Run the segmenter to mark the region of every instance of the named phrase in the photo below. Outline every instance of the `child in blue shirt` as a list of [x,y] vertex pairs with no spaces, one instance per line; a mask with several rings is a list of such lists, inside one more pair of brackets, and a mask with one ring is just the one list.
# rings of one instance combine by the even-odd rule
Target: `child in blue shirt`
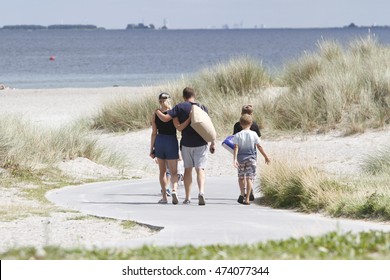
[[250,130],[253,121],[251,115],[247,114],[243,114],[240,119],[240,123],[242,130],[234,135],[233,139],[234,147],[234,159],[233,161],[234,167],[238,169],[238,178],[240,190],[241,193],[238,199],[238,202],[246,205],[250,205],[249,195],[245,196],[245,188],[247,193],[250,194],[253,188],[253,181],[256,177],[256,170],[257,160],[256,147],[264,157],[266,165],[270,163],[270,160],[260,144],[260,139],[256,132]]

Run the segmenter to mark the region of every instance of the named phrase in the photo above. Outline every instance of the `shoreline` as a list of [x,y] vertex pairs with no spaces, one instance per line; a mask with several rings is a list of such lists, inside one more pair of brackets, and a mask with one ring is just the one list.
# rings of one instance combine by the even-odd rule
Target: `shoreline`
[[49,124],[54,125],[61,125],[79,118],[91,115],[96,112],[107,102],[111,99],[128,97],[137,98],[147,95],[151,92],[157,91],[157,87],[152,86],[146,87],[115,87],[93,88],[65,88],[43,89],[8,89],[0,92],[0,111],[2,115],[9,114],[19,116],[32,121],[31,122],[45,125]]

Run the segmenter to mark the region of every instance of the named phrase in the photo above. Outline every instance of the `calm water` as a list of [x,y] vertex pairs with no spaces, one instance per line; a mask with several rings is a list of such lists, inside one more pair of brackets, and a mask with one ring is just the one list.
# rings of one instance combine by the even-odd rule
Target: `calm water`
[[[72,30],[14,31],[0,30],[0,82],[16,88],[94,87],[151,85],[193,74],[201,69],[234,57],[246,55],[262,62],[265,67],[272,71],[280,70],[288,61],[300,57],[304,51],[310,51],[316,49],[316,42],[322,39],[336,40],[344,45],[359,37],[366,37],[370,32],[366,29],[352,29],[269,29],[235,30],[99,30],[92,31]],[[377,28],[370,30],[382,44],[390,44],[390,29]],[[54,61],[49,60],[50,56],[56,56]]]

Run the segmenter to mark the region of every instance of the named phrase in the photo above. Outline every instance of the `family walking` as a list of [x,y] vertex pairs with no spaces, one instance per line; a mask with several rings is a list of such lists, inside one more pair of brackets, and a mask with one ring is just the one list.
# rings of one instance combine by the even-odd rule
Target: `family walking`
[[[177,187],[178,178],[177,165],[180,152],[183,161],[184,169],[184,177],[185,197],[182,204],[191,204],[190,195],[193,181],[192,174],[194,167],[196,172],[196,180],[198,187],[198,205],[206,205],[205,192],[205,188],[207,160],[208,152],[214,153],[216,148],[215,139],[211,141],[210,145],[196,132],[190,124],[191,120],[190,115],[193,105],[199,106],[208,114],[208,108],[196,102],[195,92],[192,88],[186,87],[183,91],[183,101],[172,108],[170,101],[170,95],[162,92],[159,96],[159,107],[152,116],[152,129],[150,149],[150,157],[156,159],[159,167],[159,179],[161,187],[162,197],[159,201],[160,204],[168,204],[167,191],[168,185],[167,172],[169,169],[170,179],[170,183],[172,187],[171,195],[173,204],[178,204]],[[267,165],[270,161],[268,157],[260,145],[260,139],[258,135],[250,129],[253,122],[250,114],[243,114],[239,122],[241,126],[238,130],[233,139],[235,147],[234,152],[234,165],[238,170],[238,181],[240,189],[239,203],[248,204],[256,173],[256,146],[264,157]],[[180,131],[182,136],[179,145],[176,135],[176,131]],[[234,129],[236,132],[236,124]]]

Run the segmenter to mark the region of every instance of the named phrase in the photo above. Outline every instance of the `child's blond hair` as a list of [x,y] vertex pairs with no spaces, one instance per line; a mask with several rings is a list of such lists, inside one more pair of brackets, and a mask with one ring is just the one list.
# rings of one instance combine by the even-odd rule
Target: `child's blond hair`
[[247,127],[251,125],[252,123],[252,116],[248,114],[243,114],[240,118],[240,125],[243,127]]

